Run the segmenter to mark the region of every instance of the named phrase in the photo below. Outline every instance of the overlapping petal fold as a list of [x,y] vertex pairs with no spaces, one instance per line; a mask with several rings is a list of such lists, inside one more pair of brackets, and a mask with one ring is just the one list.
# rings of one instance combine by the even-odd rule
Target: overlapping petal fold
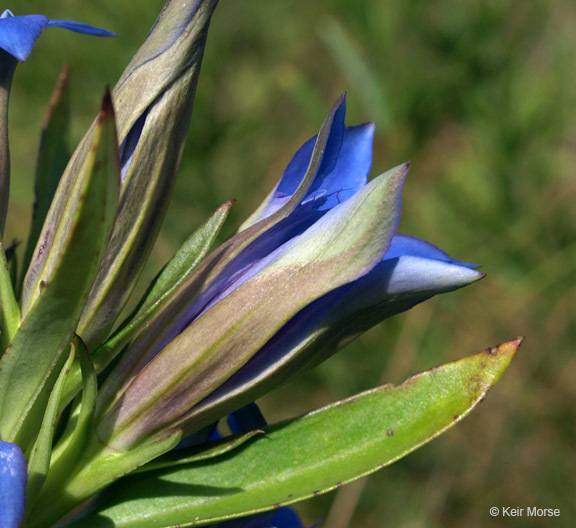
[[[313,208],[322,211],[328,210],[352,196],[361,188],[366,185],[372,161],[372,149],[375,126],[371,123],[363,125],[344,128],[342,135],[342,140],[337,160],[333,167],[329,164],[325,170],[320,172],[303,200],[302,204],[313,202]],[[285,170],[281,179],[275,188],[252,216],[242,225],[243,229],[271,215],[289,200],[301,183],[311,159],[312,151],[318,136],[314,136],[301,147],[292,159]]]

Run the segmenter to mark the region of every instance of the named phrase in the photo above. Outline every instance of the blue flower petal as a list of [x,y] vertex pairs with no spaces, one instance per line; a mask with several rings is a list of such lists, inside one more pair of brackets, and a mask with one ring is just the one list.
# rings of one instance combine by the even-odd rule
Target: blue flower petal
[[[374,133],[374,126],[371,122],[363,125],[345,128],[337,161],[332,168],[329,162],[321,170],[302,203],[309,203],[316,200],[316,209],[322,211],[330,209],[354,195],[361,188],[366,185],[372,161],[372,149]],[[252,220],[255,222],[271,215],[287,202],[296,190],[303,178],[309,163],[317,136],[314,136],[303,145],[295,155],[287,167],[281,179],[258,218]],[[335,138],[332,143],[337,143]]]
[[60,27],[77,32],[95,36],[115,36],[115,33],[109,31],[104,29],[94,27],[87,24],[65,20],[51,20],[47,17],[42,15],[33,15],[13,16],[11,12],[7,10],[0,17],[0,48],[4,50],[21,62],[25,61],[31,53],[37,40],[45,28],[50,27]]
[[24,515],[25,503],[25,493],[27,478],[26,461],[20,449],[17,445],[8,442],[0,441],[0,512],[3,528],[17,528],[22,521]]
[[112,37],[117,36],[117,34],[108,30],[90,25],[85,23],[78,22],[67,20],[49,20],[47,27],[59,27],[64,28],[77,33],[85,34],[93,36],[106,37]]
[[426,241],[413,236],[403,235],[396,235],[393,239],[390,248],[383,259],[390,259],[402,256],[411,256],[422,257],[447,262],[474,269],[478,268],[478,265],[468,262],[460,261],[451,257],[445,252],[436,246]]
[[[276,256],[273,252],[279,249],[282,245],[300,235],[321,218],[325,213],[353,195],[366,185],[372,159],[371,154],[374,130],[373,123],[344,129],[345,100],[343,96],[333,110],[333,117],[323,157],[315,178],[301,204],[292,211],[289,216],[265,232],[231,262],[203,293],[189,306],[186,315],[174,325],[172,331],[164,341],[164,345],[193,321],[268,265]],[[250,225],[269,216],[279,209],[297,189],[309,164],[316,138],[315,136],[299,150],[290,163],[272,196],[263,206],[258,217],[250,219]]]
[[296,511],[289,507],[285,507],[278,510],[270,522],[270,527],[277,528],[303,528],[303,525],[298,516]]
[[29,57],[36,41],[42,32],[47,26],[49,21],[48,17],[40,15],[26,15],[24,16],[8,16],[0,19],[0,48],[4,50],[13,56],[19,61],[23,62]]

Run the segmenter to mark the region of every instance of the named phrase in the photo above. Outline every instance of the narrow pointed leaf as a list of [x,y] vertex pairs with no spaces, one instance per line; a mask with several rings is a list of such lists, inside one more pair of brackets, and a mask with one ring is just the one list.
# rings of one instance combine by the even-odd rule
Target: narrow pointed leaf
[[36,193],[31,226],[24,258],[23,269],[27,269],[51,203],[57,188],[59,181],[71,154],[68,146],[70,113],[70,90],[69,86],[70,70],[66,65],[61,73],[51,98],[44,122],[41,139],[36,169],[35,189]]
[[10,184],[10,159],[8,129],[8,113],[10,93],[14,71],[18,62],[12,55],[0,48],[0,237],[4,236],[4,229],[8,207]]
[[294,420],[265,428],[265,436],[258,437],[229,456],[214,459],[205,464],[196,464],[129,477],[112,486],[86,516],[63,525],[72,528],[105,528],[112,525],[118,528],[161,528],[205,525],[229,518],[272,509],[326,492],[391,464],[450,428],[470,413],[497,381],[508,366],[521,342],[517,339],[456,362],[447,364],[414,376],[397,387],[388,385],[365,392]]
[[21,321],[20,309],[15,296],[9,267],[3,245],[0,241],[0,320],[1,344],[0,357],[16,333]]
[[[374,180],[346,202],[331,210],[309,229],[277,250],[267,262],[260,262],[264,269],[223,299],[190,325],[141,371],[124,392],[112,391],[116,380],[111,376],[103,389],[104,397],[100,409],[106,409],[103,404],[109,396],[117,400],[107,410],[98,431],[104,442],[121,450],[140,441],[148,435],[165,427],[182,427],[188,432],[187,424],[176,421],[196,403],[220,385],[242,366],[297,312],[322,295],[363,275],[380,260],[387,249],[397,226],[400,204],[400,191],[409,166],[403,165]],[[122,364],[114,372],[119,376],[123,375]]]
[[63,387],[71,365],[74,359],[74,349],[71,349],[68,357],[59,375],[50,395],[40,430],[29,456],[28,469],[28,480],[26,501],[28,509],[33,504],[45,481],[49,469],[52,450],[52,445],[54,430],[54,426],[59,413],[58,411]]
[[206,255],[223,225],[234,202],[228,201],[216,210],[206,223],[192,234],[156,278],[150,290],[146,295],[139,308],[136,317],[139,318],[151,312],[153,308],[171,295],[181,283],[186,280],[199,263]]
[[119,178],[116,138],[113,111],[109,99],[105,98],[93,147],[85,166],[72,191],[64,202],[57,202],[63,209],[49,216],[40,238],[26,281],[32,287],[28,290],[27,313],[0,365],[0,434],[3,439],[17,441],[25,450],[34,437],[40,423],[50,386],[46,380],[56,381],[50,374],[56,365],[62,350],[67,344],[76,325],[93,280],[111,228],[113,213],[117,205]]

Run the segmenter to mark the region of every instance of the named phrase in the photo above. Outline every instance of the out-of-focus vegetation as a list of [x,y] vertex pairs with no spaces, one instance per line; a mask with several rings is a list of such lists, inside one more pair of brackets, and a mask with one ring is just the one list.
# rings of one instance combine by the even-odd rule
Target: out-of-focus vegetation
[[[229,234],[266,195],[299,145],[316,132],[334,99],[348,89],[348,124],[375,120],[377,129],[373,170],[375,175],[409,159],[414,163],[403,194],[404,210],[400,231],[428,239],[459,258],[481,263],[488,278],[466,289],[433,300],[379,326],[333,359],[260,402],[270,421],[295,415],[383,382],[400,382],[410,374],[462,356],[521,334],[528,337],[509,371],[479,409],[449,433],[400,462],[356,484],[299,506],[309,525],[319,519],[330,528],[525,526],[575,526],[576,414],[576,179],[575,4],[569,0],[518,2],[487,1],[325,0],[222,0],[212,24],[189,141],[172,207],[152,262],[157,270],[196,225],[225,199],[238,198],[228,228]],[[119,1],[33,0],[10,7],[15,11],[81,20],[119,32],[119,39],[97,40],[54,29],[45,32],[31,58],[17,71],[11,108],[13,189],[8,235],[22,240],[28,222],[34,160],[44,108],[63,62],[70,63],[73,75],[75,140],[79,139],[94,115],[105,83],[113,84],[153,22],[164,0]],[[489,506],[560,508],[562,517],[545,520],[490,518]]]

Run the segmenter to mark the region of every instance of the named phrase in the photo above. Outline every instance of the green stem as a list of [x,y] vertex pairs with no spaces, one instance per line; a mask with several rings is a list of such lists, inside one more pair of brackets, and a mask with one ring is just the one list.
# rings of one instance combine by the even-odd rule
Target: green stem
[[14,72],[18,62],[12,55],[0,49],[0,237],[3,236],[7,210],[8,206],[10,175],[9,143],[8,138],[8,106],[11,86]]

